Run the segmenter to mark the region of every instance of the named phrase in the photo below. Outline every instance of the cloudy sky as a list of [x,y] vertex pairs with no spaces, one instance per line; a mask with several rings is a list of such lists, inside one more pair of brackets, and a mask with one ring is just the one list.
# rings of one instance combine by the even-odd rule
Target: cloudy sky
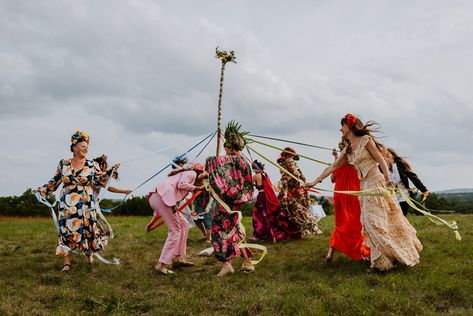
[[[78,128],[91,134],[90,158],[105,152],[113,162],[128,160],[173,146],[169,149],[143,159],[123,163],[117,187],[134,188],[187,148],[216,129],[216,110],[220,64],[214,57],[215,46],[236,51],[238,63],[226,66],[223,121],[236,120],[252,133],[332,147],[338,143],[340,118],[347,112],[355,113],[364,120],[377,120],[382,126],[381,141],[407,157],[422,180],[431,191],[472,187],[473,101],[473,1],[382,1],[338,1],[318,0],[296,1],[158,1],[144,0],[58,1],[0,0],[0,167],[0,196],[16,195],[45,183],[52,176],[59,159],[70,157],[69,136]],[[325,161],[331,161],[330,151],[294,146],[300,152]],[[301,160],[301,165],[307,177],[312,179],[322,171],[324,166]],[[216,151],[214,142],[196,160],[201,161]],[[140,187],[137,194],[145,194],[159,179]],[[273,158],[277,158],[278,152],[254,146]],[[276,168],[268,167],[275,183],[278,173]],[[331,188],[326,180],[320,187]]]

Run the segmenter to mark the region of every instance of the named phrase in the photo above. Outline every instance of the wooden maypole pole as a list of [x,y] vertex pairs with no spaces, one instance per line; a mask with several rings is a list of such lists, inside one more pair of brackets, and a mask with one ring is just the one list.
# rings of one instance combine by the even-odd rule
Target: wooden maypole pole
[[217,46],[216,53],[215,57],[221,60],[220,86],[219,93],[218,101],[217,124],[217,141],[216,156],[219,156],[220,148],[221,134],[222,136],[221,129],[221,114],[222,110],[221,106],[222,102],[223,92],[224,76],[225,66],[227,62],[231,62],[236,63],[236,57],[234,51],[226,52],[228,51],[219,51]]

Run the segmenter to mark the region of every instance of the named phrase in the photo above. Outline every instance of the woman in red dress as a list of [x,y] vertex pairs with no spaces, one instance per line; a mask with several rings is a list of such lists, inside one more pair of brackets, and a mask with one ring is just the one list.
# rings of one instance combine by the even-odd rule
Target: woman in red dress
[[[362,260],[362,244],[365,237],[361,234],[362,226],[360,220],[360,203],[358,197],[352,195],[341,193],[334,193],[334,202],[335,226],[330,239],[330,248],[325,260],[331,262],[335,249],[355,260]],[[334,191],[360,191],[360,181],[356,170],[354,166],[346,163],[334,171],[331,179],[335,184]],[[340,151],[347,145],[343,140],[339,144]],[[334,149],[333,154],[337,160],[337,153]]]
[[301,232],[299,228],[288,216],[281,206],[268,175],[264,171],[264,164],[256,160],[252,164],[255,174],[253,180],[255,187],[259,190],[253,211],[253,240],[266,240],[271,241],[274,243],[277,241],[291,239],[301,239]]

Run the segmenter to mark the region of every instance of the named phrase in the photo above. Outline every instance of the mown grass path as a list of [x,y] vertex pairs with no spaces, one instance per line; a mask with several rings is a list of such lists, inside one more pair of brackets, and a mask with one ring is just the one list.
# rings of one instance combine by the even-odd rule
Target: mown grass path
[[[424,246],[420,265],[413,268],[399,267],[387,273],[369,273],[363,263],[354,262],[337,253],[331,265],[322,264],[333,225],[333,216],[322,220],[323,235],[298,241],[291,241],[274,244],[264,243],[270,252],[253,274],[238,273],[221,279],[215,277],[221,266],[212,258],[201,258],[194,255],[208,245],[199,241],[200,233],[195,227],[190,231],[188,249],[190,259],[196,263],[196,267],[177,269],[177,275],[169,276],[159,275],[153,269],[166,236],[166,228],[162,227],[147,235],[143,229],[149,218],[139,217],[109,217],[116,235],[104,257],[120,257],[120,266],[108,266],[96,261],[92,267],[87,266],[85,257],[74,256],[70,273],[60,273],[62,258],[55,256],[55,231],[50,219],[0,219],[0,314],[106,314],[215,315],[309,315],[332,314],[350,315],[367,314],[447,314],[473,315],[473,215],[443,216],[458,221],[463,239],[460,243],[456,241],[453,233],[443,227],[436,226],[424,217],[409,216],[409,220],[413,223]],[[251,235],[251,219],[245,218],[248,234]]]

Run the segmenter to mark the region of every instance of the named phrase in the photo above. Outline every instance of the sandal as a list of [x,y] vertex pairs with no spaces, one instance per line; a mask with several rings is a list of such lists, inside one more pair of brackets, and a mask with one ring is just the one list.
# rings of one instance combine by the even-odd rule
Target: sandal
[[255,266],[253,264],[249,265],[242,264],[242,268],[241,266],[240,270],[246,273],[250,273],[255,271]]
[[166,268],[166,267],[159,268],[157,264],[155,267],[155,270],[161,273],[166,275],[170,274],[174,274],[175,272]]
[[71,265],[69,264],[64,264],[64,265],[60,271],[61,272],[69,272],[71,268]]

